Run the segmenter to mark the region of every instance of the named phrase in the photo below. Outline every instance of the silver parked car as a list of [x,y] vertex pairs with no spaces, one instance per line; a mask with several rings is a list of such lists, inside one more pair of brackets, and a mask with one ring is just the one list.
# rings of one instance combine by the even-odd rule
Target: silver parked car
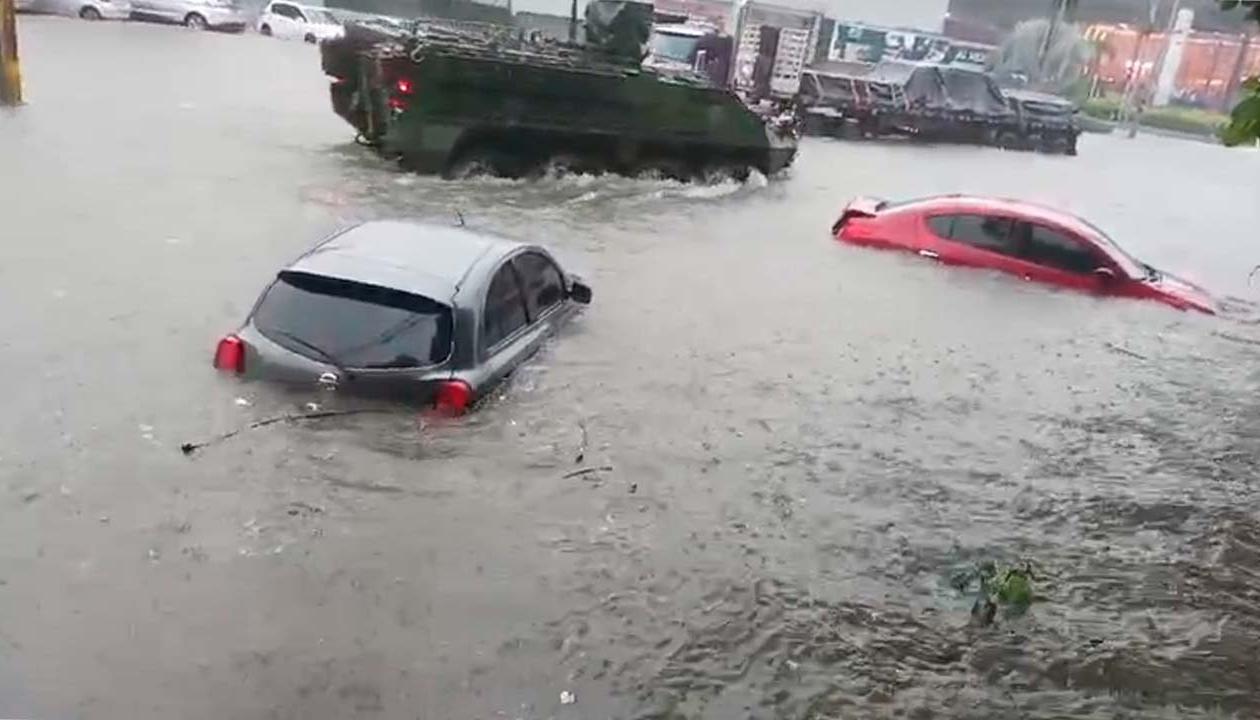
[[246,10],[232,0],[131,0],[132,10],[131,16],[135,19],[182,24],[190,28],[201,30],[210,29],[238,32],[242,32],[249,22]]
[[545,248],[459,228],[398,221],[365,222],[329,238],[282,269],[257,302],[241,329],[218,342],[214,367],[246,377],[388,397],[453,413],[461,412],[531,356],[580,304],[590,303],[591,291],[581,280],[565,272]]
[[76,16],[86,20],[98,20],[103,19],[124,20],[129,17],[132,10],[130,0],[17,0],[15,7],[19,11],[26,12]]

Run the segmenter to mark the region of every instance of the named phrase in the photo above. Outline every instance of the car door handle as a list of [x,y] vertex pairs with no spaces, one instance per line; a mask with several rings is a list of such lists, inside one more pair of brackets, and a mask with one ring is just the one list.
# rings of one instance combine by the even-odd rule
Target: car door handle
[[939,254],[933,251],[925,249],[918,250],[918,255],[925,258],[932,259],[939,259]]

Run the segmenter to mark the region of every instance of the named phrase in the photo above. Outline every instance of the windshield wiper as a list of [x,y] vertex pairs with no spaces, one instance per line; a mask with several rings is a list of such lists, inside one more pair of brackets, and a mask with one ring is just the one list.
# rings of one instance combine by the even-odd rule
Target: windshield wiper
[[335,367],[339,371],[349,380],[354,378],[353,374],[336,356],[320,347],[292,333],[285,331],[272,328],[271,332],[281,336],[315,353],[328,363]]

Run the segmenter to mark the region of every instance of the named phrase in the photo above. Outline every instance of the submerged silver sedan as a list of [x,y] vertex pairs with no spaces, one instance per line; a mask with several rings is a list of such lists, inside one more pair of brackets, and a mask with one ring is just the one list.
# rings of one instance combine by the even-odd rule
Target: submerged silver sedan
[[462,228],[398,221],[377,221],[362,224],[330,237],[283,269],[261,296],[241,329],[219,341],[214,358],[215,368],[243,376],[392,398],[459,414],[538,350],[543,341],[580,305],[590,303],[591,289],[575,276],[564,272],[547,249]]

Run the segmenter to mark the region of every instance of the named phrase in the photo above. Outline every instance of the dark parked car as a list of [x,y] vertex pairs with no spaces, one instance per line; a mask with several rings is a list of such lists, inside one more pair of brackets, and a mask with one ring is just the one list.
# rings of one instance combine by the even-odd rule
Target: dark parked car
[[837,240],[855,244],[914,252],[923,257],[943,263],[994,269],[1032,280],[1104,295],[1155,300],[1180,309],[1216,313],[1216,302],[1205,290],[1131,257],[1105,233],[1089,223],[1068,213],[1025,202],[953,195],[896,203],[862,197],[850,203],[832,229]]
[[214,367],[245,376],[384,396],[459,413],[523,363],[578,305],[589,303],[592,291],[577,278],[565,272],[545,248],[459,228],[395,221],[365,223],[332,236],[284,268],[259,299],[242,328],[218,342]]

